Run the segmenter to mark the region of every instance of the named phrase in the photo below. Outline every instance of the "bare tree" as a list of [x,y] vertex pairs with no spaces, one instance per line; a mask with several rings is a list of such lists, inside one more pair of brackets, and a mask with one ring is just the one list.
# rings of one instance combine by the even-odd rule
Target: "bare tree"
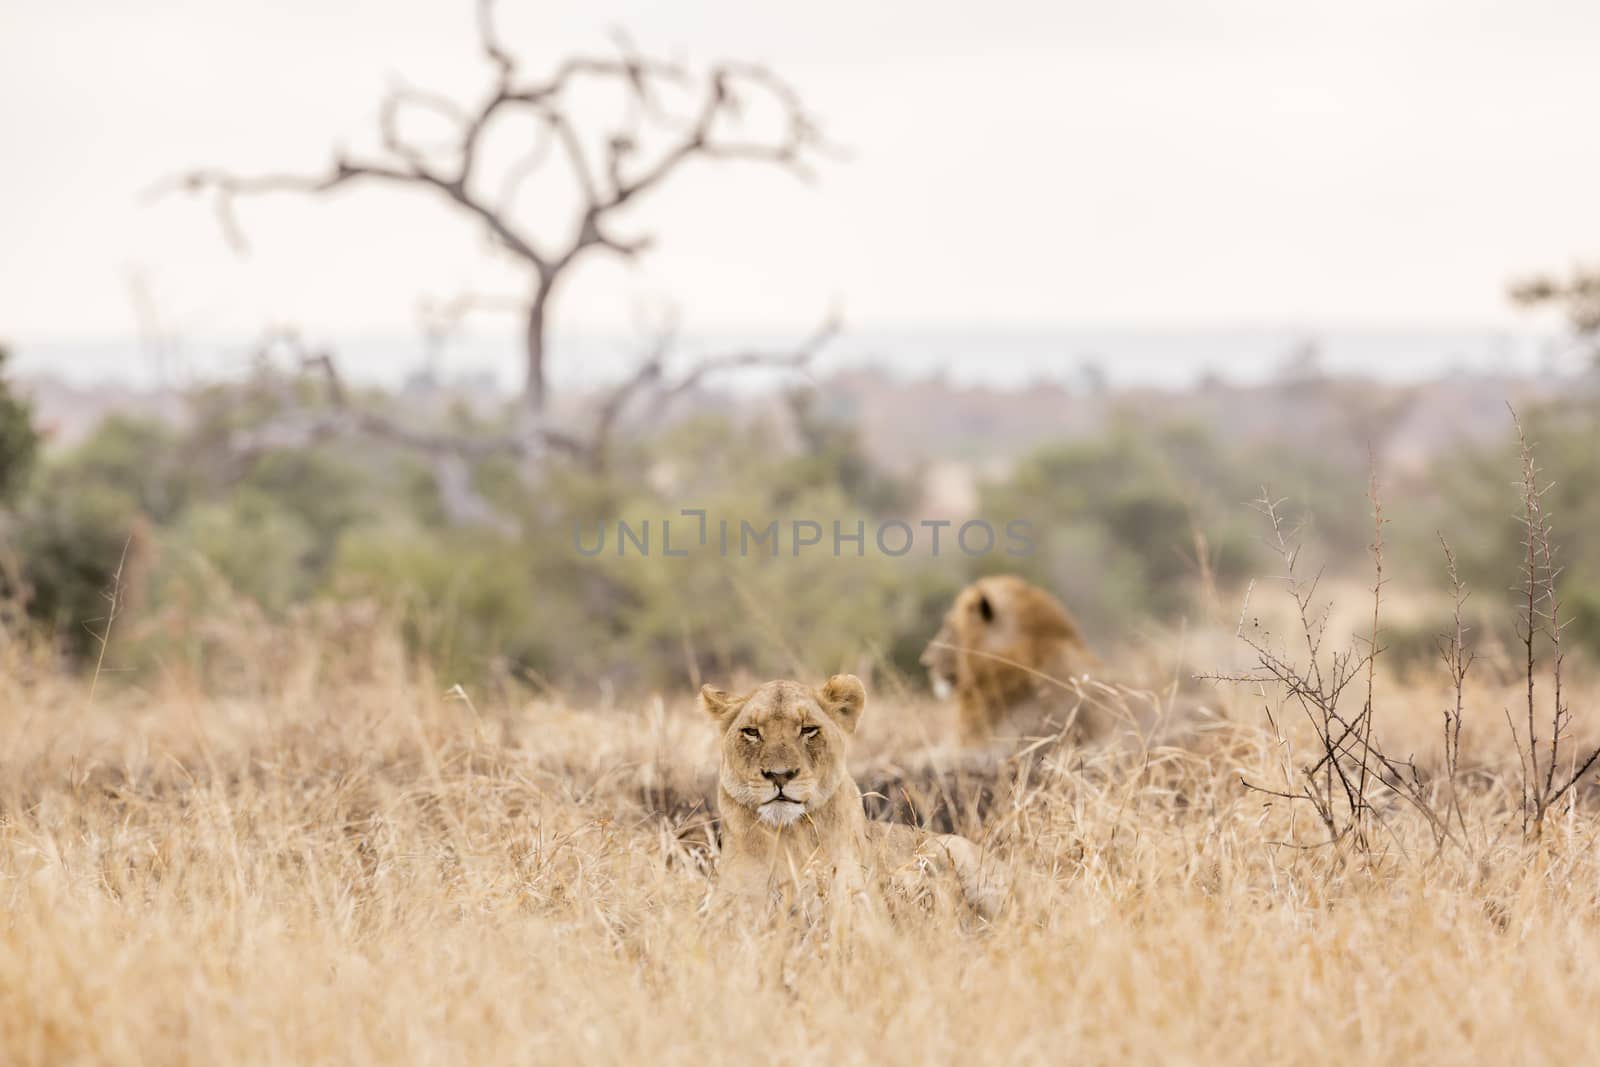
[[[323,174],[237,175],[222,169],[196,169],[157,186],[211,196],[226,236],[241,251],[246,242],[234,208],[239,196],[285,192],[319,194],[359,184],[414,188],[441,200],[481,228],[527,272],[527,291],[518,308],[523,321],[524,368],[519,429],[527,447],[564,445],[545,425],[551,301],[574,264],[604,254],[631,260],[652,245],[650,236],[624,233],[618,216],[697,160],[746,161],[785,168],[805,178],[826,145],[795,92],[765,68],[745,63],[717,63],[697,77],[679,65],[645,57],[619,34],[616,56],[570,56],[544,78],[528,77],[496,32],[492,0],[479,0],[477,26],[482,57],[493,73],[489,91],[473,106],[407,87],[392,89],[381,101],[377,128],[382,151],[368,156],[339,152]],[[579,194],[575,216],[538,234],[516,216],[517,192],[531,174],[554,159],[564,163]],[[481,160],[491,129],[514,118],[532,119],[537,133],[524,160],[491,189]],[[628,103],[626,117],[608,128],[582,129],[571,99],[582,83],[605,83],[620,89]],[[424,112],[451,125],[453,135],[444,146],[416,144],[402,129],[407,113]],[[775,129],[752,133],[752,113],[776,114]],[[684,98],[695,102],[682,114]]]

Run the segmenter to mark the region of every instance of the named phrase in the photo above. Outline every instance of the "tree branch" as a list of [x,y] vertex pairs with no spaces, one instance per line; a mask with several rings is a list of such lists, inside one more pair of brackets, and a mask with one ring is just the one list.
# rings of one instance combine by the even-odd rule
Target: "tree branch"
[[450,454],[474,461],[497,457],[522,458],[539,447],[574,456],[582,456],[587,448],[576,436],[551,429],[540,429],[534,441],[512,434],[465,434],[418,429],[353,402],[333,354],[327,349],[310,349],[292,329],[271,332],[260,349],[264,354],[275,344],[283,346],[296,361],[301,372],[318,374],[323,381],[326,406],[320,408],[297,404],[260,426],[236,432],[230,441],[234,450],[248,455],[277,448],[303,447],[340,435],[362,435],[433,455]]
[[838,315],[833,313],[810,335],[793,349],[781,351],[746,349],[702,360],[674,381],[662,385],[657,391],[651,415],[658,418],[673,401],[700,386],[708,378],[736,370],[762,368],[801,370],[808,366],[819,352],[839,334],[842,324]]
[[[478,0],[476,30],[482,55],[494,74],[489,90],[472,106],[404,85],[391,88],[380,102],[377,125],[381,151],[370,159],[337,154],[323,174],[238,175],[218,168],[196,169],[157,184],[152,194],[180,191],[211,198],[226,239],[241,253],[248,247],[235,208],[239,197],[286,192],[319,195],[350,185],[373,182],[418,188],[444,200],[483,228],[531,274],[525,300],[524,403],[533,422],[542,419],[549,320],[546,303],[562,272],[594,248],[628,259],[650,248],[650,236],[619,236],[613,216],[665,183],[691,159],[734,160],[780,166],[809,178],[810,160],[828,147],[795,91],[762,66],[727,62],[710,67],[698,82],[677,65],[642,56],[624,35],[615,36],[616,56],[569,56],[544,79],[527,79],[497,31],[492,0]],[[555,238],[542,242],[515,215],[516,193],[532,171],[556,158],[562,159],[581,198],[575,218],[554,227]],[[487,130],[497,119],[518,114],[534,119],[536,134],[529,153],[491,194],[478,181]],[[623,123],[597,129],[581,127],[570,105],[569,89],[582,80],[620,85],[631,108]],[[448,145],[425,147],[406,139],[403,118],[408,109],[426,110],[455,128]],[[668,88],[699,97],[686,119],[673,116],[662,103]],[[768,104],[776,129],[750,131],[746,116],[759,103]],[[728,365],[752,365],[763,360],[736,361]],[[648,154],[641,145],[661,144]],[[645,122],[656,136],[643,136]]]
[[708,379],[733,371],[761,368],[799,371],[809,365],[820,350],[840,333],[841,323],[835,312],[794,348],[786,350],[747,349],[700,360],[674,379],[668,376],[667,363],[676,338],[672,330],[663,331],[648,355],[631,375],[608,393],[598,407],[591,439],[590,452],[593,467],[603,469],[608,460],[616,424],[630,403],[639,396],[652,395],[647,421],[658,422],[673,401],[703,385]]

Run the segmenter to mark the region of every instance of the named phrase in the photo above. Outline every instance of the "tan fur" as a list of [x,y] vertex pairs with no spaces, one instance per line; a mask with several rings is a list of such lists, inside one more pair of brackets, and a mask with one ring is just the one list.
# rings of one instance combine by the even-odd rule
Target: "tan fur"
[[958,738],[964,746],[984,745],[1005,735],[1068,729],[1079,739],[1099,735],[1106,726],[1076,694],[1085,676],[1098,672],[1099,662],[1089,650],[1077,624],[1055,596],[1013,575],[999,575],[981,578],[958,593],[939,631],[920,658],[937,692],[948,691],[956,700]]
[[1003,883],[974,843],[960,836],[927,834],[908,826],[870,822],[865,816],[860,792],[847,767],[845,753],[866,702],[863,684],[852,675],[835,675],[818,691],[794,681],[772,681],[738,697],[705,685],[700,700],[721,731],[718,797],[722,824],[722,853],[717,873],[721,893],[766,901],[790,893],[805,899],[844,899],[884,886],[903,896],[936,895],[953,878],[963,900],[982,916],[993,916],[1004,893]]

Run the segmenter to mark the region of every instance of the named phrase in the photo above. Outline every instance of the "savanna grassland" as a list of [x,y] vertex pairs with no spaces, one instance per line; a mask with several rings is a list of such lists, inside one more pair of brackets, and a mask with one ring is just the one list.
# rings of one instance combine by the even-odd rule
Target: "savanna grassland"
[[[412,34],[453,82],[473,40],[482,75],[469,97],[397,80],[359,112],[307,61],[291,92],[250,76],[207,80],[200,104],[229,100],[336,146],[327,166],[234,153],[187,100],[112,122],[105,51],[51,66],[36,108],[69,103],[125,157],[103,169],[153,213],[119,230],[83,166],[50,183],[94,255],[59,248],[15,277],[83,287],[32,303],[29,383],[12,378],[0,344],[0,1065],[616,1065],[620,1067],[949,1064],[1572,1064],[1600,1051],[1600,369],[1600,273],[1583,268],[1512,285],[1513,300],[1561,312],[1571,337],[1528,348],[1514,334],[1331,326],[1326,361],[1313,329],[1268,370],[1263,345],[1287,326],[1146,329],[1070,328],[1047,270],[1010,287],[992,268],[1094,255],[1032,226],[943,227],[939,276],[960,298],[874,268],[863,322],[900,306],[911,318],[846,338],[837,314],[784,341],[838,257],[830,246],[782,309],[759,257],[784,243],[778,186],[752,185],[746,252],[694,251],[696,203],[736,219],[734,185],[664,193],[702,169],[820,179],[859,153],[776,69],[640,52],[625,31],[544,65],[522,54],[566,36],[481,0],[456,43]],[[968,835],[1009,888],[994,918],[965,914],[937,893],[733,908],[719,895],[714,726],[694,698],[703,681],[738,691],[781,674],[815,685],[837,671],[863,676],[869,695],[850,758],[869,814]],[[1012,693],[1066,715],[1057,731],[989,751],[957,751],[950,708],[931,699],[920,657],[963,588],[1000,572],[1050,591],[1075,624],[978,599],[942,651],[1031,658]],[[949,171],[983,211],[982,173],[1036,222],[1073,198],[1069,182],[1032,205],[997,133],[1050,144],[1015,116],[1045,38],[1007,53],[996,80],[967,63],[951,117],[978,131],[956,166],[920,166],[915,185],[845,182],[909,205]],[[391,200],[371,278],[346,267],[371,242],[307,212],[375,186],[435,201],[423,226]],[[1473,160],[1518,122],[1428,124],[1428,96],[1374,91],[1364,64],[1361,94],[1440,150],[1459,126]],[[660,239],[688,253],[629,280],[609,313],[594,289],[567,313],[579,263],[631,265]],[[239,41],[143,18],[190,55],[230,58],[272,39],[259,19]],[[276,250],[241,274],[182,220],[211,212],[236,253],[271,223]],[[1284,320],[1285,278],[1236,289],[1241,323]],[[1128,298],[1158,313],[1172,233],[1145,226],[1162,246]],[[1082,625],[1093,677],[1046,678],[1056,653]],[[318,27],[351,89],[384,26],[345,49]],[[897,228],[874,223],[851,237],[846,283]],[[1228,73],[1224,108],[1185,104],[1208,123],[1246,102],[1248,64]],[[1070,721],[1091,704],[1126,727],[1080,744]],[[324,95],[338,129],[319,134],[282,107]],[[414,303],[419,348],[389,333],[395,293]],[[721,258],[743,279],[695,296],[694,277]],[[932,106],[907,84],[863,120]],[[1312,293],[1314,306],[1374,314],[1354,291]],[[110,358],[143,365],[150,393],[113,383]],[[1185,282],[1177,306],[1238,318]],[[849,11],[851,48],[869,56],[874,22]],[[1342,122],[1363,136],[1341,159],[1378,158],[1370,124]],[[1482,267],[1459,309],[1486,323]],[[1413,285],[1435,308],[1459,273]],[[124,136],[155,116],[181,141]],[[195,95],[173,62],[152,85]],[[863,168],[903,154],[861,141]],[[813,60],[830,40],[786,27]],[[1108,36],[1120,68],[1140,34]],[[801,62],[809,78],[865,65]],[[115,276],[129,300],[96,312]],[[73,125],[33,123],[71,146]],[[364,305],[361,285],[402,286]],[[405,284],[401,252],[428,268]]]
[[[1296,1062],[1564,1062],[1600,1046],[1600,826],[1585,786],[1566,792],[1535,835],[1523,832],[1516,752],[1503,713],[1526,696],[1512,661],[1479,665],[1465,708],[1457,815],[1443,841],[1413,804],[1375,787],[1364,846],[1348,835],[1333,844],[1311,808],[1240,784],[1288,790],[1316,740],[1280,687],[1217,686],[1178,743],[1085,752],[1049,744],[996,768],[1004,800],[966,810],[962,825],[1013,871],[1014,895],[998,921],[866,913],[824,932],[787,917],[735,922],[708,905],[716,837],[696,798],[715,759],[711,731],[689,690],[588,708],[510,684],[467,693],[413,661],[378,626],[300,641],[255,639],[256,671],[209,693],[178,672],[141,679],[69,677],[19,643],[9,647],[0,681],[0,1047],[7,1063],[579,1063]],[[883,766],[911,767],[940,750],[947,725],[938,707],[883,680],[875,683],[853,759],[864,781]],[[1432,802],[1444,804],[1434,749],[1452,688],[1441,671],[1396,678],[1376,673],[1376,732],[1393,750],[1415,753]],[[1595,690],[1568,678],[1571,706],[1582,710]],[[1231,646],[1225,634],[1189,645],[1200,656]]]

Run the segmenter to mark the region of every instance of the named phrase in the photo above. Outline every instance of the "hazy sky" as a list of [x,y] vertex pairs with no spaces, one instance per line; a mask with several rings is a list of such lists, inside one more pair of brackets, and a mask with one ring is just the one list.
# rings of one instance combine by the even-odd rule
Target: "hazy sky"
[[[857,324],[1506,323],[1514,320],[1501,295],[1508,275],[1600,255],[1600,138],[1593,136],[1600,93],[1600,5],[1588,0],[1338,0],[1105,0],[1038,3],[823,0],[781,6],[717,0],[638,4],[502,0],[504,34],[533,68],[573,48],[605,50],[609,26],[625,27],[643,48],[698,62],[724,57],[764,60],[796,86],[854,158],[825,166],[816,184],[736,165],[700,167],[634,215],[661,243],[637,268],[590,268],[564,296],[560,323],[587,330],[628,331],[639,307],[673,302],[690,328],[804,326],[837,300]],[[517,275],[487,251],[481,233],[420,195],[360,190],[320,201],[278,196],[240,204],[253,255],[236,257],[201,201],[139,202],[140,189],[184,166],[319,170],[335,143],[362,144],[382,90],[397,79],[470,97],[483,86],[469,0],[2,0],[0,13],[0,334],[17,340],[130,335],[134,326],[126,277],[141,274],[170,325],[186,335],[251,334],[267,322],[294,321],[315,334],[409,333],[418,295],[510,289]]]

